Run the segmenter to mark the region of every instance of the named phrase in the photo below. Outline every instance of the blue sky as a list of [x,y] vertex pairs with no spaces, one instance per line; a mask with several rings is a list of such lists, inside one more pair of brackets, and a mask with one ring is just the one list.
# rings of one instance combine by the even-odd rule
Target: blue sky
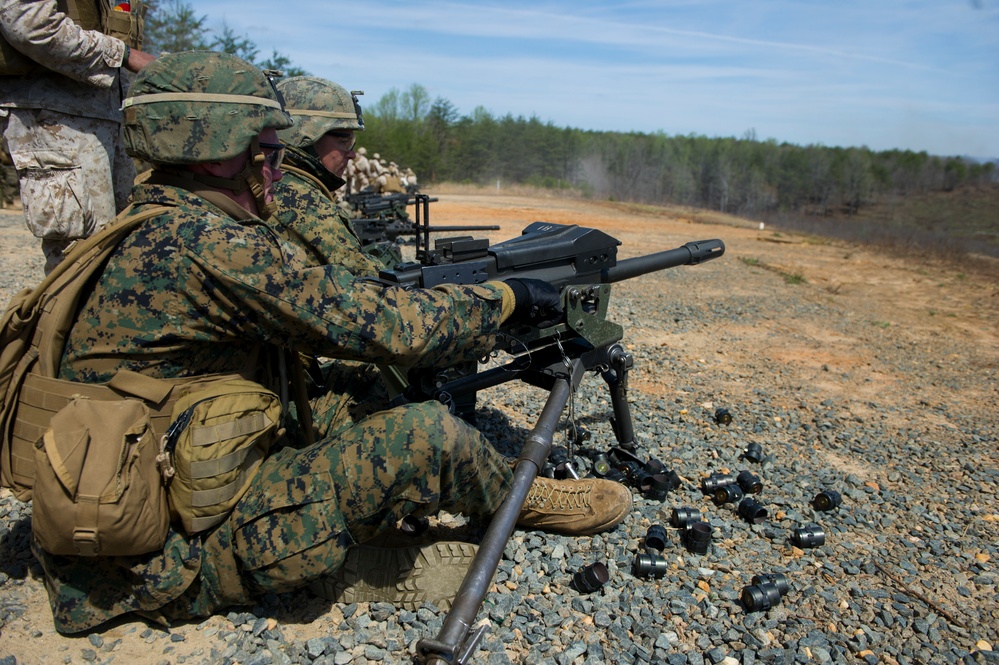
[[535,116],[544,122],[583,129],[742,137],[752,129],[757,138],[797,144],[923,150],[933,154],[999,158],[999,0],[753,0],[593,2],[589,1],[428,2],[296,0],[279,4],[269,0],[200,0],[190,3],[216,31],[223,22],[256,42],[264,59],[274,48],[308,71],[366,93],[361,101],[370,105],[394,87],[402,92],[415,83],[426,87],[431,98],[445,97],[465,116],[481,105],[494,115]]

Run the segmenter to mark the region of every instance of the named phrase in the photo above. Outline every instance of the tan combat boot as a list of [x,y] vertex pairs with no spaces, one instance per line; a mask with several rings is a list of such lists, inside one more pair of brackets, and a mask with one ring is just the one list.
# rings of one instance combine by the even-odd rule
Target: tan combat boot
[[535,480],[527,496],[517,523],[517,527],[573,535],[589,535],[608,530],[620,523],[630,511],[632,506],[632,494],[628,488],[617,482],[601,479],[555,480],[539,476]]

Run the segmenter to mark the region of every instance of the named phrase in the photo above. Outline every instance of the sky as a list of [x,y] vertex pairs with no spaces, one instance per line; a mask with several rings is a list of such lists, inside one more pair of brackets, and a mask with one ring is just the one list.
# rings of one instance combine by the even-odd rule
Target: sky
[[444,97],[464,116],[481,106],[495,116],[536,117],[542,122],[588,130],[767,139],[796,144],[924,151],[936,155],[999,159],[999,0],[679,0],[616,2],[581,0],[514,0],[470,2],[363,0],[348,3],[325,0],[200,0],[190,3],[214,31],[226,24],[256,42],[263,60],[276,50],[310,73],[365,92],[360,103],[373,104],[393,88],[402,92],[419,83],[433,99]]

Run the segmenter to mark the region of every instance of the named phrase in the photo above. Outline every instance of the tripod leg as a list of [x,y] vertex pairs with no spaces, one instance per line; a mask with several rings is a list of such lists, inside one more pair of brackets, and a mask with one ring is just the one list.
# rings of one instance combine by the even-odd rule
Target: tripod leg
[[600,374],[608,385],[614,414],[611,419],[611,424],[616,438],[620,447],[629,450],[636,450],[634,427],[629,405],[627,399],[627,379],[629,370],[633,367],[633,356],[621,346],[616,344],[609,352],[610,367]]

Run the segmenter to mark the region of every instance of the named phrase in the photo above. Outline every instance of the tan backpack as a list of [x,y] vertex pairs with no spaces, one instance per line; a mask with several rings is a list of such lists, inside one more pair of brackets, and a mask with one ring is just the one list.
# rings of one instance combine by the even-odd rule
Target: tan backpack
[[192,534],[211,528],[223,521],[245,493],[271,446],[285,431],[280,428],[283,409],[279,396],[256,382],[243,379],[231,379],[209,383],[200,389],[188,392],[174,404],[171,426],[160,441],[160,470],[167,481],[169,504],[172,518],[181,522],[185,531]]
[[26,289],[14,297],[0,321],[0,438],[0,485],[11,488],[18,499],[30,501],[35,472],[34,446],[42,437],[53,415],[69,403],[74,396],[79,395],[95,399],[119,399],[130,394],[165,409],[165,413],[159,414],[161,431],[166,431],[170,415],[166,402],[171,390],[171,384],[130,372],[122,373],[106,385],[74,383],[57,379],[66,336],[91,282],[102,270],[108,258],[121,241],[142,222],[167,210],[167,206],[157,206],[132,217],[130,207],[98,233],[78,243],[65,259],[35,289]]

